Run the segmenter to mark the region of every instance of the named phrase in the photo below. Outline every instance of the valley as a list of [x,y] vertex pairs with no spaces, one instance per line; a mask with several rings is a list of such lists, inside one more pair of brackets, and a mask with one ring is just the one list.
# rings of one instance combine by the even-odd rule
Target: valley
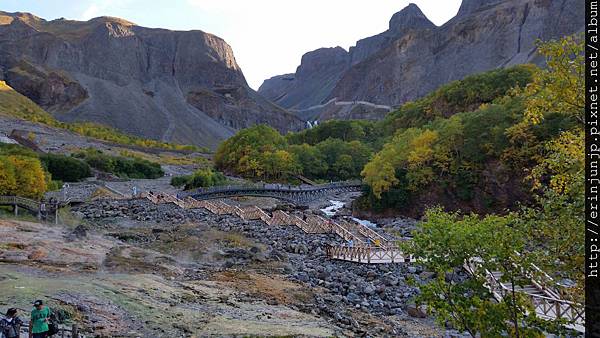
[[[46,19],[27,12],[0,11],[0,315],[13,306],[27,322],[33,299],[43,299],[53,311],[63,334],[79,337],[582,337],[585,333],[584,224],[584,82],[583,4],[573,0],[463,0],[457,14],[439,27],[412,3],[391,16],[385,32],[359,40],[351,48],[323,47],[304,54],[296,71],[265,80],[258,90],[251,89],[230,45],[222,38],[200,30],[187,31],[145,27],[117,17],[103,16],[87,20]],[[28,328],[22,326],[21,337],[29,336]]]

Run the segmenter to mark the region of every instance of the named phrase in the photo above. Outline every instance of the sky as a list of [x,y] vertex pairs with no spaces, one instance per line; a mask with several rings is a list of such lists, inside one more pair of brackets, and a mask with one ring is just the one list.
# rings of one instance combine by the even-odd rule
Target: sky
[[276,75],[295,72],[303,54],[319,48],[340,46],[347,50],[360,39],[386,31],[391,16],[412,2],[417,4],[428,18],[436,25],[441,25],[457,14],[461,0],[306,0],[299,1],[271,0],[82,0],[0,0],[0,10],[10,12],[29,12],[48,20],[64,17],[75,20],[86,20],[100,16],[112,16],[122,18],[142,26],[178,30],[200,30],[214,34],[224,39],[233,49],[236,59],[251,87],[257,89],[265,79]]

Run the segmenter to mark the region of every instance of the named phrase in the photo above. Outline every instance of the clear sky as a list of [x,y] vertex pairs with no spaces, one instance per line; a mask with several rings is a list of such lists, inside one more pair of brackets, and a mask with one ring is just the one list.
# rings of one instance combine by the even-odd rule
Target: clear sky
[[64,17],[68,19],[85,20],[99,16],[113,16],[123,18],[142,26],[182,30],[198,29],[220,36],[232,46],[238,63],[241,67],[251,87],[257,89],[265,78],[281,74],[294,72],[304,53],[322,47],[340,46],[347,49],[360,39],[386,31],[390,17],[411,2],[416,3],[430,20],[438,25],[442,25],[457,13],[461,0],[306,0],[298,1],[270,0],[0,0],[0,10],[11,12],[29,12],[48,20]]

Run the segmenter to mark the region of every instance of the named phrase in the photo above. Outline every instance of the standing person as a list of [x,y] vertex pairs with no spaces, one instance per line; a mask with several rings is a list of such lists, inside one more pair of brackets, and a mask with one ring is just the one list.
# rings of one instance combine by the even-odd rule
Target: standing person
[[17,309],[13,308],[9,308],[6,313],[6,317],[0,321],[0,331],[3,335],[3,337],[10,338],[18,338],[20,335],[20,329],[24,322],[17,316]]
[[51,314],[50,308],[44,305],[42,300],[37,300],[33,303],[34,307],[31,312],[31,319],[29,325],[29,338],[47,338],[49,335],[49,328],[48,324],[50,320]]

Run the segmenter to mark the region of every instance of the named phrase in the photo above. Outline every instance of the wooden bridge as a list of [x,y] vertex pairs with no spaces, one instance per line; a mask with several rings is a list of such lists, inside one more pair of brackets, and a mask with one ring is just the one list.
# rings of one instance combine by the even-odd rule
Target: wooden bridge
[[[565,327],[581,332],[585,332],[585,307],[581,304],[579,304],[566,300],[565,301],[556,288],[558,284],[548,275],[533,264],[527,269],[522,269],[523,276],[528,282],[524,285],[515,285],[515,291],[526,295],[531,301],[535,312],[538,317],[545,320],[552,320],[563,319],[569,323]],[[506,296],[511,294],[513,285],[511,283],[502,281],[503,272],[497,271],[490,271],[484,268],[483,275],[486,281],[485,285],[497,301],[501,301]],[[465,263],[464,267],[467,272],[472,275],[481,275],[480,269],[481,263],[479,259],[475,258]]]
[[16,196],[0,196],[0,205],[8,206],[12,206],[14,211],[15,216],[19,216],[19,208],[26,210],[35,215],[40,219],[49,219],[52,215],[56,221],[57,217],[57,213],[60,206],[58,202],[51,203],[42,201],[38,201],[22,197]]
[[203,200],[218,199],[239,196],[246,196],[269,197],[274,198],[298,205],[301,205],[332,194],[343,192],[361,191],[362,185],[361,181],[348,181],[344,182],[337,182],[328,184],[309,186],[295,186],[276,184],[261,184],[230,186],[220,186],[198,189],[190,192],[180,193],[176,196],[182,199],[187,197],[191,197],[197,200]]
[[[203,208],[215,214],[222,215],[226,214],[235,215],[245,220],[261,220],[269,226],[278,226],[295,225],[308,234],[319,234],[334,233],[348,243],[344,245],[329,245],[326,249],[327,255],[331,259],[370,264],[409,263],[419,262],[415,257],[403,253],[399,249],[399,242],[385,237],[366,226],[359,223],[342,220],[336,221],[311,214],[292,214],[277,210],[269,214],[256,206],[241,208],[237,206],[232,206],[222,201],[198,200],[189,196],[181,199],[176,196],[165,194],[148,194],[144,196],[154,203],[172,203],[182,208]],[[551,277],[544,273],[536,266],[532,265],[529,269],[523,269],[523,275],[529,281],[525,286],[516,286],[515,291],[526,295],[532,302],[536,315],[542,319],[551,320],[563,319],[569,323],[566,327],[585,333],[585,314],[583,306],[563,299],[559,292],[555,289],[557,284]],[[501,281],[502,272],[484,270],[486,285],[495,299],[499,301],[512,292],[512,284]],[[478,275],[481,262],[476,258],[464,264],[464,268],[470,275]],[[541,281],[539,276],[544,277]]]

